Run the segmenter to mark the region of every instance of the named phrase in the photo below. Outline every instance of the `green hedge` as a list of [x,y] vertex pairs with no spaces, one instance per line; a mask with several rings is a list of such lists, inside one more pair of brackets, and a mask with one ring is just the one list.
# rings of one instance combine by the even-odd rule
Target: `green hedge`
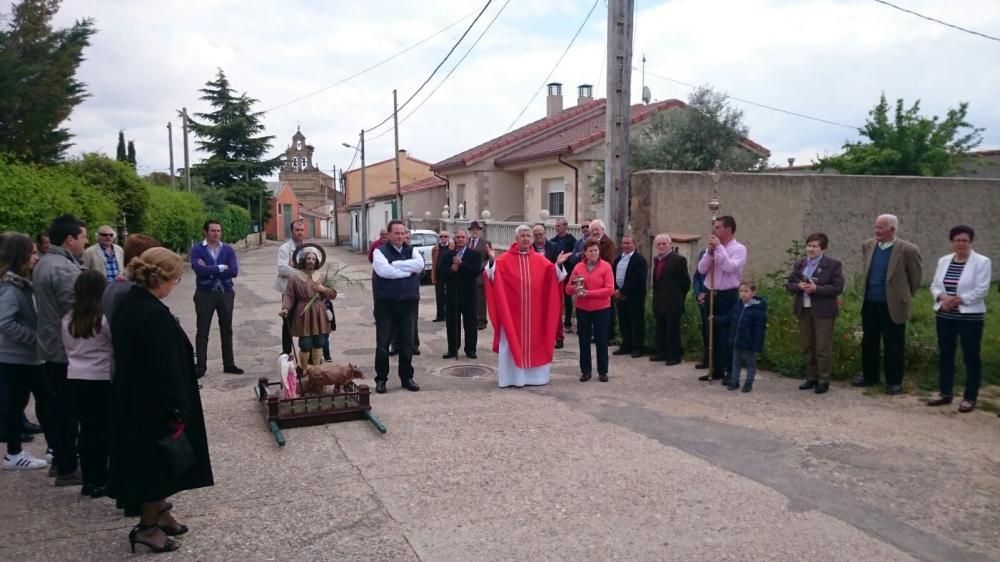
[[222,234],[224,242],[229,243],[240,241],[250,234],[252,220],[248,210],[233,204],[227,204],[224,211],[218,218],[222,227]]
[[[804,377],[804,362],[799,348],[798,323],[792,311],[792,296],[780,287],[764,287],[758,294],[768,299],[768,323],[764,353],[760,356],[759,366],[786,376],[800,378]],[[923,287],[914,297],[912,320],[907,323],[906,344],[906,384],[911,387],[929,391],[936,390],[938,381],[936,322],[929,290]],[[833,349],[833,378],[837,380],[849,380],[861,371],[861,349],[860,280],[855,278],[849,284],[841,298],[841,312],[836,321]],[[982,344],[983,384],[1000,385],[1000,296],[994,285],[988,294],[985,332]],[[693,297],[689,294],[682,323],[682,338],[687,360],[700,360],[702,352],[699,311]],[[649,299],[647,310],[647,340],[651,345],[656,329]],[[956,385],[964,386],[964,370],[959,349]]]
[[92,226],[91,231],[96,231],[96,226],[103,224],[118,225],[118,207],[99,190],[85,181],[68,168],[63,166],[37,168],[33,166],[15,163],[0,156],[0,230],[21,232],[32,235],[47,229],[53,219],[62,213],[71,213]]
[[173,190],[167,187],[151,186],[145,233],[158,239],[166,247],[179,252],[186,252],[194,241],[201,239],[201,232],[206,216],[203,203],[197,195],[191,192]]

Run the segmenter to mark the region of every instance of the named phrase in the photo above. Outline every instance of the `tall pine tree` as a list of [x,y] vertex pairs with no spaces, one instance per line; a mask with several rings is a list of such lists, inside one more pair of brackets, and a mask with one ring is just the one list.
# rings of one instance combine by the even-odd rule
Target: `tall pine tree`
[[119,130],[118,139],[116,153],[116,160],[120,162],[127,162],[127,152],[125,140],[123,131]]
[[54,30],[50,23],[60,4],[60,0],[23,0],[13,6],[7,29],[0,30],[0,153],[6,152],[23,161],[39,163],[49,163],[61,160],[70,146],[72,136],[68,129],[60,126],[70,115],[74,107],[88,97],[84,84],[74,77],[83,57],[83,52],[96,30],[91,19],[77,21],[69,28]]
[[237,96],[223,72],[220,68],[215,79],[206,83],[206,88],[199,90],[203,95],[200,99],[207,101],[212,108],[210,112],[196,114],[197,121],[191,120],[191,127],[197,138],[198,147],[209,154],[208,158],[193,166],[193,171],[210,186],[220,188],[236,188],[243,184],[265,186],[260,179],[273,173],[282,164],[282,157],[266,158],[266,154],[271,150],[274,136],[260,134],[266,129],[261,121],[264,112],[253,112],[251,107],[259,101],[249,97],[244,93]]
[[128,141],[127,150],[126,160],[131,166],[134,170],[136,167],[136,152],[134,142],[133,140]]

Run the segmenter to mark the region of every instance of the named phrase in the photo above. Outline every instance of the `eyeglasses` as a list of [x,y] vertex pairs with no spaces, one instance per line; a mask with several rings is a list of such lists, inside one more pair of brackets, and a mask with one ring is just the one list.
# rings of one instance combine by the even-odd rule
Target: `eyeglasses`
[[114,237],[114,233],[98,233],[99,236],[104,237]]

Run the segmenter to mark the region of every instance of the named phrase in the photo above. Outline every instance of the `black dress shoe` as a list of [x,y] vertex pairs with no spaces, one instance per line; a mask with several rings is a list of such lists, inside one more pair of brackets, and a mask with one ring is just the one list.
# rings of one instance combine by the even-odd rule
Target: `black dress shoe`
[[854,387],[866,387],[875,385],[878,382],[870,382],[865,380],[863,376],[860,376],[851,381],[851,385]]
[[635,351],[631,353],[631,357],[634,358],[638,358],[643,356],[644,354],[644,352],[640,351]]
[[229,374],[235,374],[240,375],[244,374],[244,370],[241,369],[235,365],[225,366],[223,372]]
[[443,318],[436,318],[431,321],[433,322],[442,322],[446,320]]
[[442,359],[447,359],[456,358],[458,357],[457,352],[449,352],[443,355],[442,354]]
[[700,370],[709,368],[707,362],[698,362],[700,363],[696,363],[695,368]]
[[682,363],[681,359],[670,359],[665,361],[665,365],[668,366],[674,366],[679,364]]
[[387,384],[383,381],[378,381],[380,382],[376,382],[375,392],[379,394],[383,394],[387,392],[386,385]]
[[902,393],[902,389],[901,385],[891,385],[887,387],[886,392],[889,395],[897,395]]
[[609,380],[608,375],[606,374],[599,374],[598,379],[601,382],[608,382]]
[[710,374],[706,374],[699,377],[698,380],[700,381],[719,380],[723,378],[723,376],[719,375]]
[[822,394],[826,393],[829,389],[829,383],[818,383],[814,391],[815,394]]
[[584,373],[586,374],[582,374],[580,378],[580,382],[586,382],[590,380],[591,378],[591,374],[589,373]]
[[612,351],[612,355],[627,355],[632,353],[631,350],[619,348],[613,352]]
[[939,397],[928,401],[926,405],[934,407],[951,404],[953,400],[953,396],[939,396]]
[[800,384],[798,388],[801,390],[808,390],[816,388],[817,384],[817,381],[808,380]]
[[732,383],[732,382],[727,385],[727,389],[730,391],[734,391],[740,389],[740,386],[738,382]]
[[419,349],[415,349],[412,351],[412,355],[417,356],[421,355],[420,354],[420,350]]
[[668,360],[665,356],[661,355],[651,355],[648,359],[652,362],[660,362]]
[[197,368],[197,366],[195,370],[196,378],[200,379],[205,376],[207,371],[205,368]]
[[466,354],[467,358],[472,359],[477,359],[478,357],[476,352],[467,352]]
[[562,349],[564,346],[564,341],[562,340],[557,340],[555,344],[555,348],[558,349]]
[[413,392],[419,391],[420,387],[411,379],[406,379],[408,380],[402,381],[401,386],[406,389]]
[[395,356],[398,354],[398,350],[394,349],[395,348],[390,348],[388,351],[388,356]]
[[41,427],[37,424],[33,423],[29,421],[25,421],[22,425],[22,432],[28,434],[39,434],[43,431]]

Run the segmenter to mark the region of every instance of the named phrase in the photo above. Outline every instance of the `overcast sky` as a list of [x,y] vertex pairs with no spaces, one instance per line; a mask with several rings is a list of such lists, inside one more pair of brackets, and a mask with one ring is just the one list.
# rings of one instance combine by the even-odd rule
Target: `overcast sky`
[[[373,127],[391,113],[393,87],[404,102],[434,69],[483,5],[477,0],[283,0],[186,0],[123,2],[116,0],[66,0],[55,21],[63,26],[78,18],[93,17],[98,29],[78,74],[92,96],[75,110],[68,125],[76,137],[73,152],[102,151],[113,155],[119,128],[136,144],[141,173],[168,170],[167,121],[174,121],[175,165],[182,166],[180,124],[175,111],[186,105],[191,114],[208,109],[197,91],[222,67],[235,89],[259,100],[257,110],[269,109],[337,82],[465,18],[445,32],[370,72],[300,101],[269,111],[264,121],[276,155],[285,149],[298,124],[316,150],[314,159],[325,171],[350,165],[354,152],[340,143],[356,144],[360,129]],[[982,148],[1000,148],[1000,44],[909,15],[870,0],[636,0],[635,65],[646,55],[646,81],[655,100],[687,98],[691,88],[661,77],[691,84],[708,84],[735,97],[847,125],[861,126],[883,90],[889,99],[921,100],[923,113],[940,116],[960,101],[970,102],[969,122],[985,129]],[[400,147],[433,163],[505,132],[547,75],[594,3],[590,0],[512,0],[456,71],[400,128]],[[734,101],[744,111],[751,138],[772,150],[772,163],[784,165],[791,156],[801,165],[858,137],[854,129],[805,119]],[[607,7],[599,0],[595,11],[550,81],[562,82],[566,107],[575,103],[577,84],[593,83],[596,97],[604,97]],[[993,36],[1000,36],[1000,4],[995,0],[895,0],[900,6]],[[495,0],[431,83],[400,115],[404,118],[435,88],[503,6],[505,0]],[[385,125],[368,134],[367,157],[371,161],[392,157],[393,135]],[[538,94],[515,124],[521,125],[545,115],[545,91]],[[642,72],[633,72],[632,101],[641,101]]]

